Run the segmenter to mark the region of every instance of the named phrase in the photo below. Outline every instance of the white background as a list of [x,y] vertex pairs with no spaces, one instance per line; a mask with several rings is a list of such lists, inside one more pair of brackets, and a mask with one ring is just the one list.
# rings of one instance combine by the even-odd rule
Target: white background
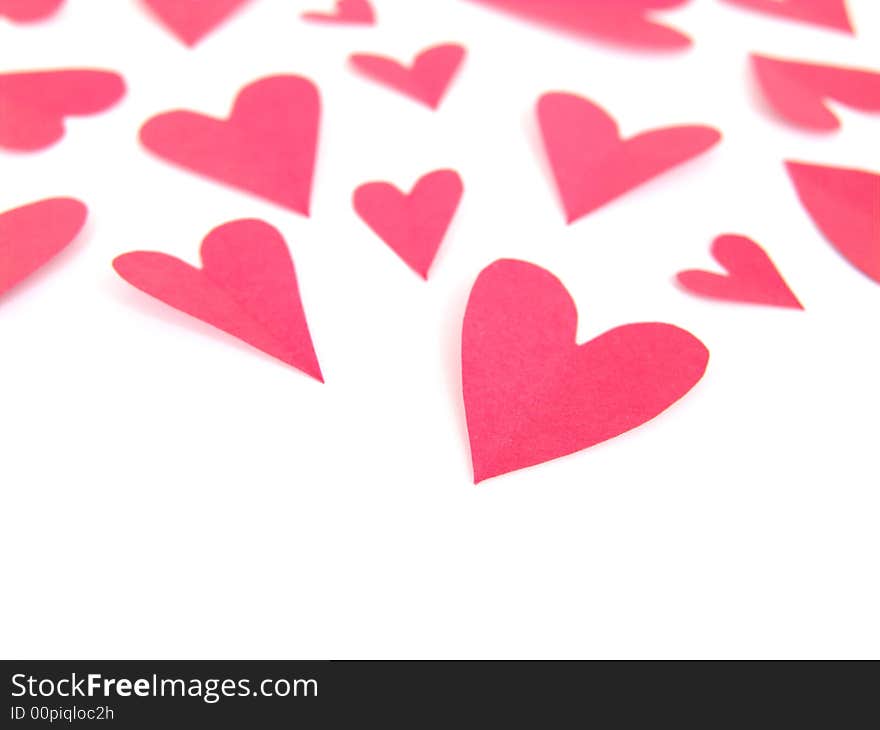
[[[300,11],[330,9],[329,0],[259,0],[190,51],[131,0],[70,0],[56,19],[29,27],[0,22],[1,70],[97,66],[122,72],[130,90],[121,104],[101,116],[71,120],[64,141],[40,154],[0,153],[0,211],[58,194],[81,198],[92,210],[87,230],[74,246],[0,302],[0,648],[4,658],[689,657],[878,657],[880,650],[878,415],[880,411],[880,287],[849,266],[820,235],[798,203],[781,161],[793,159],[880,170],[879,119],[838,107],[845,128],[825,137],[792,130],[768,113],[752,88],[746,61],[748,51],[880,69],[880,3],[850,0],[858,38],[698,0],[663,17],[697,41],[687,53],[642,54],[561,36],[457,0],[376,0],[378,27],[344,28],[303,23]],[[473,486],[461,396],[458,340],[468,291],[481,268],[500,257],[518,257],[547,267],[563,280],[579,307],[581,342],[622,323],[662,320],[690,329],[712,350],[709,373],[689,396],[651,424],[580,454]],[[115,255],[134,249],[158,249],[197,263],[200,240],[216,224],[256,216],[279,227],[291,246],[326,386],[128,287],[109,266]],[[321,86],[324,114],[311,220],[184,172],[148,154],[137,142],[138,127],[155,113],[182,107],[224,117],[239,87],[265,74],[303,73]],[[539,94],[567,90],[596,100],[619,120],[625,135],[668,124],[705,122],[724,131],[718,148],[567,228],[541,153],[532,109]],[[423,173],[447,165],[460,171],[467,187],[462,207],[426,285],[357,219],[349,200],[356,185],[379,178],[407,188]],[[671,282],[677,270],[714,266],[707,249],[715,235],[746,233],[765,246],[805,306],[804,312],[708,302],[689,296]],[[428,45],[450,40],[466,44],[470,56],[437,114],[352,72],[345,62],[351,52],[378,52],[406,60]]]

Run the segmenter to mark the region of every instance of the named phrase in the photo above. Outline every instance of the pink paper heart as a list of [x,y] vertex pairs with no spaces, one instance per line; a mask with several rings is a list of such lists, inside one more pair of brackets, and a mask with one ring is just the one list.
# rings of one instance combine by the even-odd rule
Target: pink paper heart
[[472,290],[465,315],[462,338],[462,367],[463,393],[476,482],[577,452],[636,428],[662,413],[696,386],[706,370],[709,354],[704,345],[691,334],[672,325],[651,323],[629,325],[612,330],[584,344],[576,345],[577,312],[573,301],[559,280],[548,271],[522,261],[500,260],[483,270]]
[[385,57],[367,54],[354,54],[350,60],[354,67],[367,76],[437,110],[464,58],[467,51],[461,46],[456,44],[447,44],[428,49],[419,54],[410,68],[394,60]]
[[259,220],[238,220],[216,228],[204,240],[201,250],[203,265],[201,270],[164,253],[137,251],[120,256],[112,263],[118,274],[135,287],[173,307],[232,335],[323,382],[301,301],[294,266],[283,238],[275,228]]
[[796,162],[786,162],[787,170],[801,201],[819,229],[844,258],[874,281],[880,283],[880,175],[871,172]]
[[463,193],[463,186],[458,173],[452,170],[439,170],[421,177],[409,194],[403,193],[392,185],[382,182],[365,184],[356,190],[354,196],[354,207],[360,216],[382,240],[386,242],[412,269],[425,279],[457,209]]
[[826,106],[825,99],[831,99],[864,111],[880,111],[880,73],[863,70],[782,60],[754,54],[752,58],[752,65],[766,99],[783,118],[795,125],[817,131],[830,131],[840,128],[839,118]]
[[602,109],[588,100],[571,94],[552,93],[542,96],[538,103],[538,116],[545,147],[569,223],[577,220],[652,178],[705,152],[721,140],[720,132],[704,126],[680,126],[649,131],[627,140],[621,139],[616,122]]
[[158,115],[145,123],[140,132],[141,142],[154,153],[178,165],[213,179],[255,194],[304,215],[309,215],[320,118],[320,99],[317,87],[309,79],[293,76],[273,76],[256,81],[244,88],[236,98],[231,115],[226,121],[188,111],[174,111]]
[[695,294],[709,298],[787,308],[804,309],[766,252],[755,242],[743,236],[727,235],[717,238],[712,244],[712,255],[728,271],[727,275],[697,270],[692,270],[679,273],[677,277],[681,286]]
[[113,72],[93,70],[54,70],[19,73],[0,74],[0,147],[18,151],[35,151],[48,147],[63,137],[65,130],[64,117],[91,115],[103,112],[118,102],[125,92],[125,83],[121,76]]

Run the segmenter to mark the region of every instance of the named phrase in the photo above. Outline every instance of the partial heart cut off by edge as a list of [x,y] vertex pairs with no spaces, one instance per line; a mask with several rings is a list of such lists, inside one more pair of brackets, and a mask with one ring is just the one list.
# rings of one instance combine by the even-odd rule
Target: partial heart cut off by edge
[[119,74],[110,71],[86,69],[62,69],[0,74],[0,147],[16,151],[27,152],[45,149],[61,139],[65,132],[65,118],[69,116],[87,116],[103,112],[116,104],[125,93],[125,82]]
[[826,104],[827,98],[865,112],[880,112],[880,73],[865,70],[784,60],[753,54],[751,58],[753,69],[766,99],[781,118],[795,126],[814,131],[832,131],[840,128],[841,124],[837,116]]
[[226,21],[237,11],[253,0],[142,0],[162,24],[186,45],[192,47]]
[[376,21],[374,9],[368,0],[337,0],[334,12],[322,12],[312,11],[303,13],[302,18],[308,21],[333,25],[373,25]]
[[847,11],[845,0],[722,0],[729,4],[780,18],[822,26],[854,35],[854,30]]
[[790,161],[786,163],[787,170],[803,205],[825,237],[846,260],[874,281],[880,283],[880,175],[871,172]]
[[476,3],[517,16],[525,20],[585,38],[605,41],[627,47],[652,51],[674,51],[687,48],[693,43],[687,35],[658,21],[650,15],[651,11],[670,9],[683,5],[688,0],[470,0]]
[[84,226],[88,215],[87,207],[80,201],[70,198],[52,198],[29,204],[0,214],[0,296],[37,271],[74,241]]

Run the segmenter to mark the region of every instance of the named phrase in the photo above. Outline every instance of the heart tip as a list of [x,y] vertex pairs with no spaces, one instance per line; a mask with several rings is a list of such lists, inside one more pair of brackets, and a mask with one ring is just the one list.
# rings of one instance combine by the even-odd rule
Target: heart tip
[[304,363],[301,359],[285,355],[285,356],[276,355],[276,357],[290,367],[307,376],[323,384],[325,383],[324,377],[318,362]]
[[501,472],[485,467],[479,468],[474,464],[473,471],[473,481],[475,486],[478,486],[487,481],[503,474],[506,473],[503,469]]
[[277,201],[283,204],[286,209],[310,219],[311,211],[311,205],[310,201],[289,203],[285,201]]
[[473,484],[477,486],[486,479],[486,478],[477,467],[476,464],[472,464]]

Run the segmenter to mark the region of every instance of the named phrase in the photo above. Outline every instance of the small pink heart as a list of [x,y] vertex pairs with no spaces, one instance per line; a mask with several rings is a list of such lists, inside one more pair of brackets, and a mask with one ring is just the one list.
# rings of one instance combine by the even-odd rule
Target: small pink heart
[[757,243],[745,237],[733,235],[717,237],[711,248],[714,258],[727,270],[728,275],[696,270],[691,270],[679,273],[676,278],[684,288],[697,295],[717,299],[787,308],[804,309],[785,281],[768,255]]
[[354,196],[354,207],[359,215],[381,239],[387,243],[413,270],[425,279],[457,209],[463,193],[463,185],[459,174],[452,170],[439,170],[423,176],[408,195],[390,184],[382,182],[365,184],[356,190]]
[[466,54],[464,47],[456,44],[447,44],[434,47],[424,51],[417,56],[412,66],[408,67],[394,60],[381,56],[365,54],[354,54],[350,60],[354,67],[367,76],[433,108],[438,108]]

